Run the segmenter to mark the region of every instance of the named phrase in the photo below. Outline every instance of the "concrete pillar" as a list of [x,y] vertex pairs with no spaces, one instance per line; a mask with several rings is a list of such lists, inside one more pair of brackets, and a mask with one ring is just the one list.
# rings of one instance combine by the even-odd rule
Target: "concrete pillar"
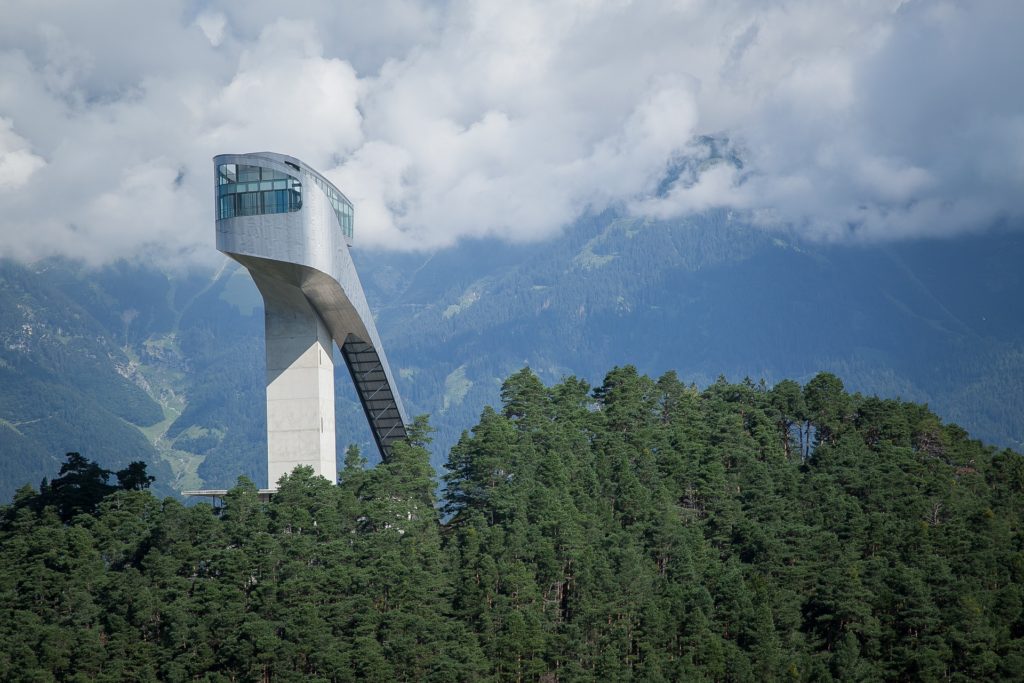
[[252,273],[264,298],[267,372],[268,487],[275,488],[279,478],[300,465],[309,465],[318,474],[335,483],[337,475],[335,438],[333,340],[324,323],[299,288]]

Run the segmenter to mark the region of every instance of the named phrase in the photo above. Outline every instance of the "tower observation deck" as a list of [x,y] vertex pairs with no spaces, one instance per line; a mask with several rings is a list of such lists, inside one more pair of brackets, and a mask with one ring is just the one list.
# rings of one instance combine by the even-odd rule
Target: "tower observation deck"
[[407,418],[349,251],[353,241],[353,206],[343,193],[316,171],[294,157],[264,152],[244,154],[225,154],[214,157],[216,185],[216,248],[248,269],[265,303],[268,482],[272,488],[280,477],[300,465],[310,465],[315,472],[335,482],[336,474],[333,344],[337,344],[348,369],[382,458],[388,459],[392,442],[405,438]]

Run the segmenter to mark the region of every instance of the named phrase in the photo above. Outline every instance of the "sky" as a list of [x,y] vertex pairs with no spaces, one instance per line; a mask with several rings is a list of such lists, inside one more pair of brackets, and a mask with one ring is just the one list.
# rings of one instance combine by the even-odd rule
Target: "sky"
[[535,0],[462,2],[364,1],[0,0],[0,255],[28,261],[59,254],[97,265],[124,258],[173,264],[213,262],[213,155],[270,150],[298,156],[333,180],[356,206],[356,247],[433,250],[479,235],[528,242],[551,238],[583,213],[612,207],[651,219],[671,219],[710,209],[729,209],[748,222],[814,240],[857,243],[951,235],[1024,222],[1024,3],[1019,0],[673,0]]

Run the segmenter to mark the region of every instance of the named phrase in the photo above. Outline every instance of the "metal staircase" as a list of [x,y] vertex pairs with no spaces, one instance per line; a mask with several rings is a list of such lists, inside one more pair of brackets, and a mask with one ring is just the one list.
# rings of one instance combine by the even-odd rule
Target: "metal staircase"
[[370,344],[349,333],[341,348],[341,352],[349,371],[382,457],[386,460],[391,456],[391,443],[406,438],[405,425],[377,350]]

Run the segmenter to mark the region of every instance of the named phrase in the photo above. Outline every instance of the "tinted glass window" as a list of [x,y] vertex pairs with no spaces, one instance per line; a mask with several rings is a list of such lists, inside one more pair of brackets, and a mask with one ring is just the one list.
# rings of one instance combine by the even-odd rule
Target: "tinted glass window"
[[291,212],[301,210],[301,183],[297,178],[275,170],[251,165],[222,164],[217,167],[217,218],[221,219],[242,216]]

